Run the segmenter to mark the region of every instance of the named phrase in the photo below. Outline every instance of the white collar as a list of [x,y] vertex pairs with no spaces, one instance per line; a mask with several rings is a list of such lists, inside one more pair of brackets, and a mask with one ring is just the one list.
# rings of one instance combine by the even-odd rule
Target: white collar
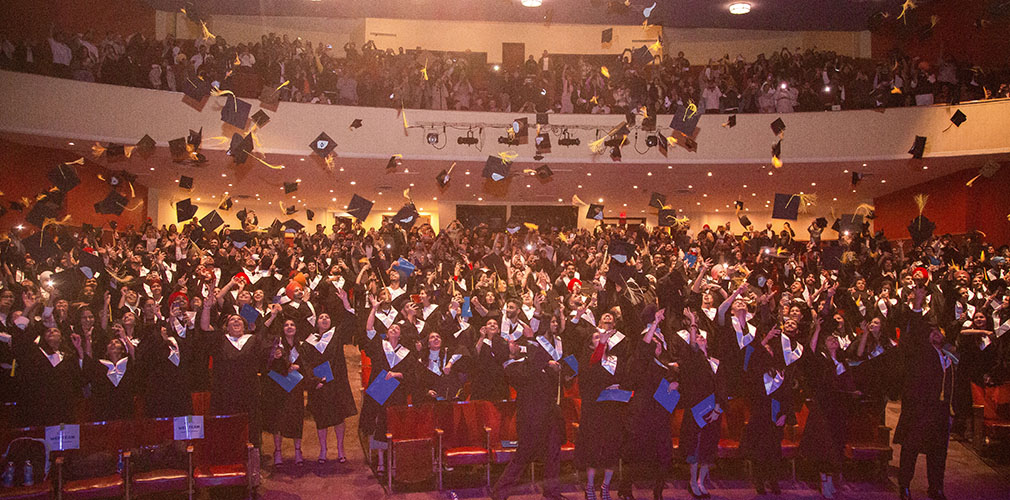
[[43,349],[42,352],[47,358],[53,367],[55,367],[60,363],[61,363],[64,358],[64,356],[62,352],[58,350],[51,354],[47,354]]
[[317,333],[310,336],[304,341],[313,346],[319,353],[323,353],[332,339],[334,331],[332,327],[329,330],[321,334]]
[[801,357],[803,353],[803,346],[801,343],[797,343],[795,348],[793,348],[791,339],[783,332],[780,337],[783,355],[786,366],[789,366]]
[[394,349],[388,340],[383,340],[382,345],[386,358],[388,364],[390,369],[396,366],[399,362],[403,360],[409,352],[403,345],[399,345]]
[[252,334],[244,334],[236,338],[226,334],[225,337],[237,350],[241,351],[252,336]]
[[107,377],[117,388],[126,372],[129,357],[125,357],[114,363],[108,360],[102,359],[98,361],[107,368]]
[[714,358],[707,358],[710,366],[714,375],[718,372],[719,363],[720,363],[718,359]]
[[780,371],[776,371],[774,376],[770,376],[767,372],[763,376],[764,387],[766,391],[766,395],[769,395],[776,391],[781,385],[784,379],[783,375]]
[[625,339],[625,335],[619,331],[615,331],[608,339],[607,343],[608,345],[608,349],[612,349],[622,341]]
[[421,312],[422,312],[422,318],[427,321],[428,316],[439,306],[436,304],[429,304],[429,305],[423,308]]

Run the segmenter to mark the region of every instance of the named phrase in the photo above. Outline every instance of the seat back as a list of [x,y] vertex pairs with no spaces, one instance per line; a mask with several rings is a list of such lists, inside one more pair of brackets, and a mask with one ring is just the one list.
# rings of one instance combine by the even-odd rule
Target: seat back
[[739,442],[742,438],[743,430],[749,419],[749,406],[743,398],[730,398],[727,402],[727,407],[720,424],[721,428],[720,435],[721,439],[730,439]]
[[491,428],[490,439],[492,446],[503,441],[514,441],[518,440],[517,429],[517,408],[515,401],[500,401],[491,404],[492,411],[489,415],[489,420],[486,424]]
[[1010,384],[1005,384],[993,387],[982,387],[972,384],[972,395],[974,404],[983,406],[983,416],[986,420],[1005,419],[1010,419]]
[[33,476],[35,484],[39,484],[45,478],[46,464],[46,450],[44,442],[45,431],[43,427],[29,427],[25,428],[6,428],[0,429],[0,451],[4,454],[2,458],[2,466],[6,467],[7,462],[15,462],[15,484],[21,484],[24,477],[24,466],[26,461],[30,460],[33,466]]
[[473,401],[439,402],[434,404],[435,418],[436,427],[444,432],[442,439],[442,448],[448,448],[469,446],[482,447],[486,446],[486,440],[484,428],[493,418],[495,411],[492,403],[488,401],[473,400]]
[[387,419],[387,432],[391,434],[394,440],[423,439],[433,438],[435,431],[435,421],[433,405],[429,404],[421,405],[405,405],[389,406],[385,408]]
[[194,447],[194,462],[196,467],[204,467],[218,465],[224,465],[247,464],[248,460],[247,444],[249,439],[249,424],[248,417],[245,413],[232,415],[204,416],[204,439],[191,440]]
[[867,400],[854,403],[853,409],[850,413],[848,420],[848,437],[847,439],[849,443],[861,443],[865,444],[870,443],[881,444],[885,446],[889,443],[878,443],[880,440],[880,429],[881,425],[875,407],[875,402]]
[[119,420],[117,421],[105,421],[80,424],[79,449],[65,452],[66,462],[66,470],[65,481],[109,476],[118,474],[118,465],[121,453],[128,450],[134,446],[134,431],[135,423],[131,420]]
[[684,415],[684,409],[677,407],[674,412],[670,414],[670,426],[671,438],[674,440],[679,440],[680,433],[680,429],[683,421]]

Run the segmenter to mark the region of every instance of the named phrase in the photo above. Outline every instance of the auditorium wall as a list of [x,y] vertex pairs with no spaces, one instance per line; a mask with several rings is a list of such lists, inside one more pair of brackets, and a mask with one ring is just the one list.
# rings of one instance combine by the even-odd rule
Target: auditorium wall
[[51,28],[68,32],[83,32],[92,31],[100,38],[110,31],[116,33],[126,35],[138,32],[150,36],[155,34],[155,10],[140,0],[5,0],[0,2],[0,19],[4,20],[0,25],[0,34],[14,38],[43,39],[49,36]]
[[[0,164],[0,178],[9,180],[2,185],[2,201],[9,209],[9,203],[27,197],[33,201],[38,194],[51,188],[53,184],[48,177],[48,171],[60,163],[74,161],[82,157],[68,151],[31,146],[0,139],[0,149],[3,153],[3,160]],[[148,193],[147,187],[139,182],[134,184],[136,197],[128,202],[127,207],[131,209],[140,206],[136,210],[123,212],[122,216],[102,215],[94,213],[94,204],[104,199],[111,189],[98,175],[108,178],[109,170],[86,159],[85,165],[74,165],[82,183],[67,193],[64,214],[71,214],[70,222],[74,227],[86,222],[97,227],[115,220],[122,229],[132,226],[139,227],[147,217],[148,211],[147,203]],[[24,221],[28,213],[27,209],[23,212],[9,210],[0,219],[0,228],[6,229],[20,224],[29,225]],[[120,192],[129,197],[129,189],[121,188]]]
[[[886,58],[892,50],[897,49],[912,57],[919,57],[931,63],[937,63],[940,55],[951,55],[960,61],[982,66],[1006,67],[1007,55],[1010,50],[1010,19],[982,28],[976,26],[976,21],[982,17],[990,1],[971,0],[954,2],[930,2],[921,4],[912,12],[913,20],[907,24],[892,22],[872,34],[872,53],[874,58]],[[930,22],[930,18],[935,15],[938,19],[929,37],[920,37],[916,29]]]

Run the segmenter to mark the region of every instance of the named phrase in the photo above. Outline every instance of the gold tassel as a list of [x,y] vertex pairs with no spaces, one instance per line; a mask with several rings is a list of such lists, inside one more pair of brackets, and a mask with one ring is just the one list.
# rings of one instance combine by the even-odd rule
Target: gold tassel
[[967,187],[971,187],[972,185],[982,174],[980,173],[968,181],[966,184]]
[[779,157],[773,155],[772,160],[773,167],[777,169],[782,167],[783,166],[783,162],[782,161]]
[[134,186],[132,181],[129,181],[127,182],[130,188],[131,197],[130,195],[130,197],[131,199],[135,197],[135,191]]
[[656,42],[648,47],[648,50],[650,50],[650,52],[659,52],[661,49],[661,42],[662,41],[658,40]]
[[600,71],[603,76],[608,79],[610,78],[610,74],[608,68],[605,66],[601,66]]
[[99,158],[106,152],[106,148],[99,143],[97,141],[92,147],[92,153],[95,158]]
[[201,21],[200,26],[201,24],[202,39],[207,40],[215,40],[216,36],[211,33],[207,27],[206,22]]
[[499,152],[499,157],[502,159],[503,163],[510,163],[514,161],[518,157],[517,153],[511,151]]
[[685,110],[684,121],[693,118],[698,111],[698,108],[693,100],[689,100],[688,104]]
[[67,165],[72,165],[74,164],[83,166],[85,164],[85,160],[83,156],[77,160],[70,162],[64,163]]
[[410,192],[410,188],[408,187],[403,191],[403,195],[404,197],[408,202],[413,203],[411,197]]
[[283,169],[286,167],[283,165],[277,165],[271,164],[266,161],[258,156],[255,155],[248,151],[245,152],[252,158],[256,160],[265,166],[269,167],[269,168],[277,170]]
[[531,230],[538,230],[538,225],[528,222],[527,222],[523,225],[527,228]]
[[864,203],[859,205],[858,205],[854,211],[854,214],[859,215],[867,215],[871,212],[875,210],[874,206]]
[[816,206],[817,197],[816,194],[793,194],[786,203],[787,208],[795,198],[799,202],[798,209],[800,213],[808,213],[808,206]]
[[331,153],[324,158],[325,167],[328,172],[333,172],[335,164],[335,159],[333,154]]
[[138,200],[138,202],[133,208],[125,207],[124,206],[124,210],[128,211],[133,212],[139,209],[144,204],[144,200]]
[[124,155],[129,159],[134,151],[136,147],[137,146],[124,146]]
[[63,225],[67,225],[71,219],[71,215],[67,213],[62,219],[50,218],[45,218],[42,225],[40,230],[43,235],[47,226],[53,225],[57,225],[58,226]]
[[907,25],[907,12],[911,10],[916,8],[917,6],[913,0],[906,0],[902,6],[902,10],[896,19],[902,19]]
[[594,95],[589,101],[590,103],[595,104],[599,104],[598,96]]
[[401,103],[401,107],[400,114],[401,114],[403,123],[404,131],[405,136],[409,135],[408,132],[409,125],[406,117],[404,108],[403,107]]
[[579,206],[585,206],[588,205],[577,196],[578,195],[573,195],[572,198],[572,205]]
[[428,81],[429,79],[427,68],[428,60],[426,59],[424,66],[421,71],[424,81]]
[[605,140],[609,137],[605,136],[601,138],[590,143],[589,147],[591,152],[595,154],[601,154],[605,149],[604,145]]
[[928,200],[928,195],[920,193],[914,196],[914,199],[918,209],[919,213],[919,217],[917,217],[917,222],[918,228],[921,229],[922,214],[925,206]]

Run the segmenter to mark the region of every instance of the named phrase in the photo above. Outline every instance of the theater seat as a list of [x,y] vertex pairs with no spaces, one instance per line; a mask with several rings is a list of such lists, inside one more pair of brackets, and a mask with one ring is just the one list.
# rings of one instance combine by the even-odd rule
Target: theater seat
[[6,488],[0,489],[0,500],[39,500],[51,498],[51,484],[47,481],[40,484],[36,484],[32,486],[18,486],[10,488]]
[[229,464],[227,465],[216,465],[199,467],[194,470],[194,479],[197,487],[202,488],[208,488],[224,486],[245,486],[247,482],[247,469],[245,464]]
[[494,416],[497,412],[490,401],[462,401],[464,402],[436,403],[435,408],[437,448],[439,450],[438,487],[441,491],[443,485],[442,476],[444,467],[484,465],[487,486],[490,486],[491,438],[492,429],[486,424],[494,420]]
[[176,469],[160,469],[147,472],[137,473],[132,476],[131,494],[136,495],[143,495],[173,491],[185,491],[188,487],[188,476],[187,471]]
[[115,497],[120,497],[124,495],[125,491],[125,483],[122,477],[115,475],[70,481],[64,484],[62,498],[67,499],[82,500]]

